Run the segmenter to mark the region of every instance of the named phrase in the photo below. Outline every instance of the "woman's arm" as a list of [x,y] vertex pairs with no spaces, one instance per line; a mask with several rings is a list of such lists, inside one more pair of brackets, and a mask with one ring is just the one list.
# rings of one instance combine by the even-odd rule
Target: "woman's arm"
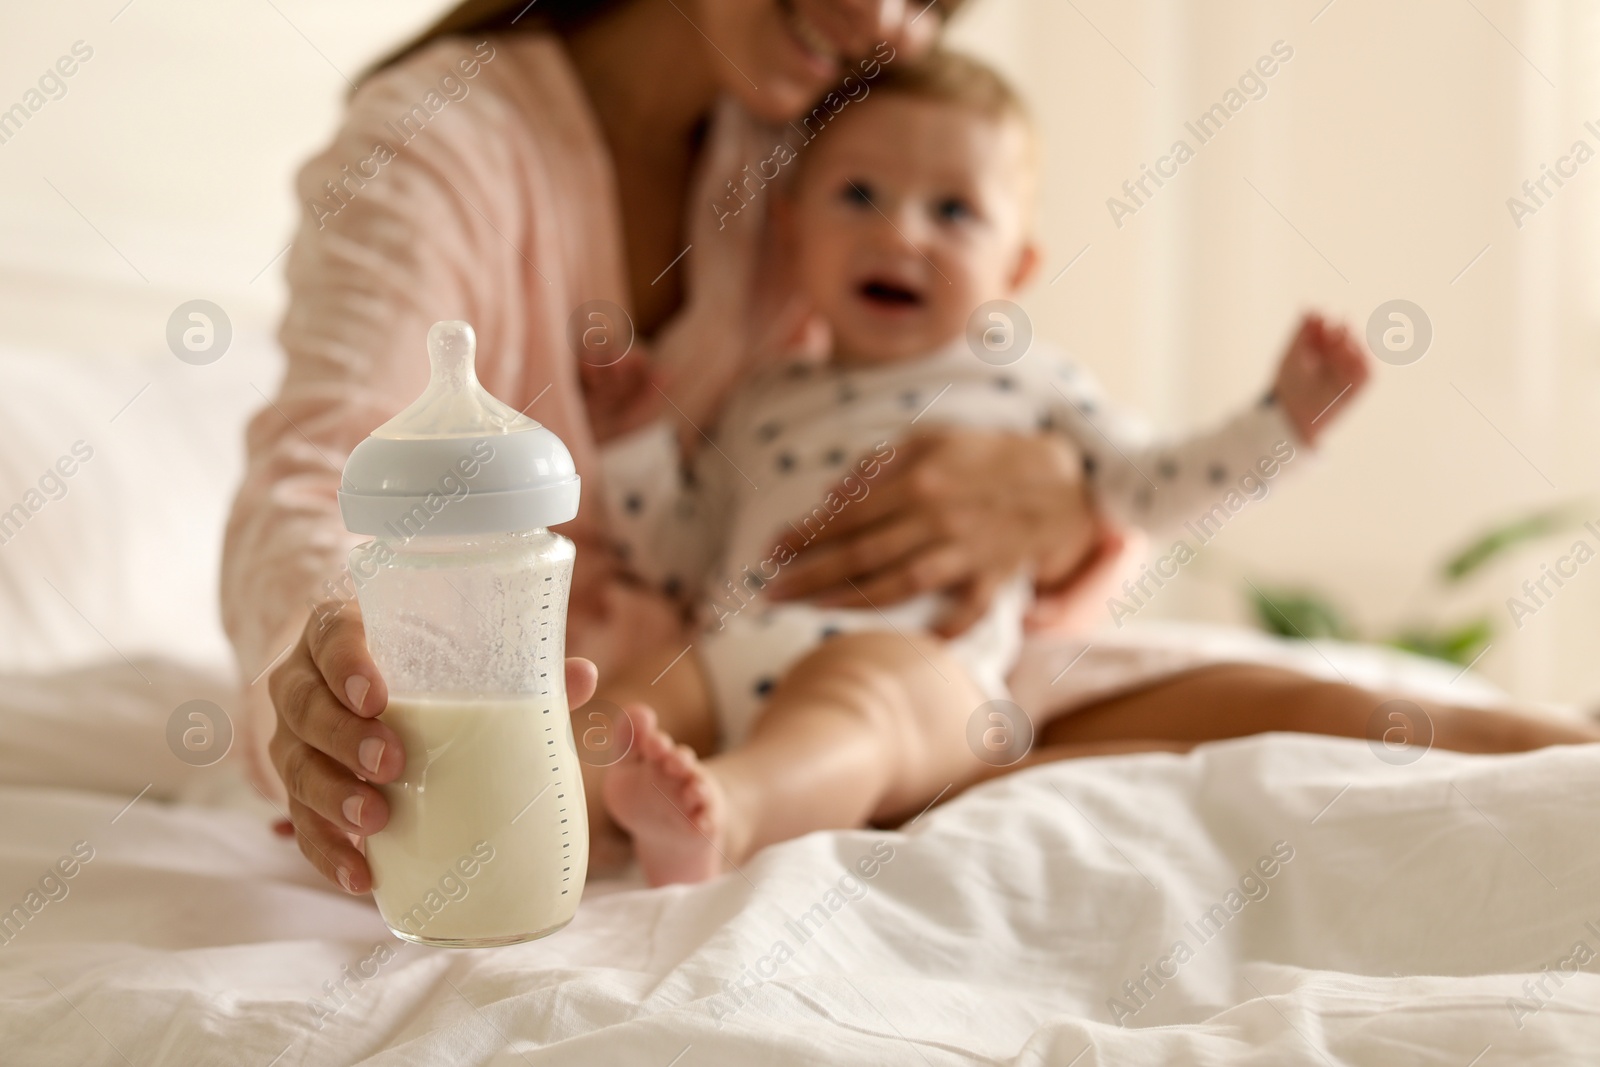
[[683,461],[689,464],[713,434],[722,405],[738,380],[752,368],[795,353],[806,335],[807,307],[790,278],[792,258],[780,227],[773,225],[773,207],[788,173],[780,174],[751,206],[735,213],[726,210],[727,189],[738,182],[752,160],[768,155],[783,132],[753,118],[736,100],[724,96],[714,112],[686,210],[685,305],[653,340],[649,376],[639,381],[618,419],[599,432],[603,441],[662,419],[672,426]]
[[[735,214],[721,207],[728,183],[777,136],[730,98],[723,98],[715,112],[687,208],[686,303],[652,343],[648,375],[606,389],[618,402],[616,418],[597,428],[607,504],[614,532],[630,572],[675,599],[699,589],[723,549],[730,489],[725,461],[710,450],[723,405],[735,383],[755,365],[774,357],[797,325],[801,304],[789,298],[782,273],[783,250],[770,247],[773,235],[766,210],[773,196]],[[594,376],[601,377],[627,365],[626,359]]]
[[[561,83],[555,59],[537,50],[560,48],[533,38],[487,45],[445,41],[368,81],[352,101],[347,120],[329,148],[302,168],[296,187],[304,209],[287,270],[291,301],[279,335],[289,363],[280,389],[249,425],[246,474],[228,522],[222,573],[222,614],[247,688],[239,748],[261,792],[281,803],[286,788],[267,758],[267,741],[280,726],[279,713],[302,714],[310,701],[329,715],[349,695],[305,685],[276,691],[289,705],[274,709],[265,684],[268,669],[301,637],[309,614],[327,615],[355,602],[345,558],[360,538],[345,531],[335,497],[348,452],[367,434],[419,394],[427,380],[427,327],[441,318],[467,318],[479,333],[477,373],[490,392],[548,426],[566,442],[587,485],[580,516],[560,531],[581,544],[572,597],[573,652],[590,656],[600,617],[610,617],[610,555],[600,550],[605,528],[585,400],[566,335],[567,318],[583,298],[616,298],[621,282],[614,262],[597,252],[617,223],[608,198],[596,194],[591,164],[604,156],[598,136],[591,145],[557,112],[572,87]],[[471,91],[435,113],[413,111],[450,73]],[[634,605],[622,623],[647,628],[649,613]],[[566,227],[583,227],[596,240],[577,241]],[[477,64],[468,78],[461,63]]]

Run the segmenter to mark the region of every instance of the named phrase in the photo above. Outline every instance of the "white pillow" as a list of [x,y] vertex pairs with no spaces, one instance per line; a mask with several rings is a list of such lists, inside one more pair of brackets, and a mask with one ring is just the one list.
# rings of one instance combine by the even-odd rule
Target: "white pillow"
[[219,361],[202,367],[185,363],[164,352],[160,356],[47,354],[0,347],[0,531],[0,672],[50,670],[97,661],[159,656],[207,669],[232,671],[231,655],[219,622],[218,583],[221,543],[229,504],[242,473],[245,421],[275,393],[284,362],[273,341],[239,334]]

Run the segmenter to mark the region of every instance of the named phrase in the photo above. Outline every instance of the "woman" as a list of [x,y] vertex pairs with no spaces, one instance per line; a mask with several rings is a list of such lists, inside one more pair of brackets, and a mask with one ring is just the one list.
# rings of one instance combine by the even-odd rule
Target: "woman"
[[[279,335],[290,364],[280,395],[250,424],[249,468],[229,524],[224,569],[224,617],[252,695],[241,745],[261,789],[283,797],[311,862],[355,893],[371,884],[364,861],[343,833],[382,826],[384,802],[354,774],[387,780],[404,758],[388,728],[350,713],[382,710],[381,681],[366,654],[354,602],[337,577],[354,539],[342,529],[334,495],[343,458],[365,434],[420,392],[426,369],[418,348],[433,320],[458,317],[473,322],[479,335],[478,373],[491,392],[548,425],[568,444],[585,479],[594,477],[596,440],[649,416],[664,393],[692,424],[707,423],[740,361],[762,345],[748,322],[784,320],[779,302],[749,290],[748,276],[759,272],[781,292],[773,271],[748,269],[761,241],[754,211],[721,228],[711,206],[743,164],[766,157],[771,142],[726,135],[703,153],[707,117],[724,91],[769,123],[795,119],[840,78],[846,61],[883,43],[908,56],[926,48],[957,0],[911,6],[892,0],[547,0],[524,3],[467,3],[364,81],[332,146],[302,169],[297,186],[305,207],[287,269],[292,301]],[[961,544],[985,542],[997,568],[1035,557],[1044,576],[1061,579],[1079,562],[1053,549],[1089,527],[1076,470],[1059,441],[973,440],[985,449],[1010,448],[1016,480],[1009,509],[987,500],[979,510],[1016,530],[1000,543],[993,528],[973,528]],[[681,626],[675,607],[631,584],[608,550],[603,518],[591,505],[563,532],[580,544],[567,647],[603,670]],[[566,333],[573,309],[597,299],[629,308],[640,349],[612,367],[587,366],[573,356]],[[306,627],[313,605],[331,599],[342,609],[330,628]],[[648,343],[660,392],[630,377]],[[1029,479],[1045,478],[1059,507],[1039,511]],[[952,434],[927,468],[971,452]],[[591,690],[594,667],[574,667],[573,702]],[[259,679],[289,650],[265,688]],[[934,503],[970,504],[948,493]]]
[[[365,648],[358,608],[338,576],[350,546],[334,502],[341,460],[362,437],[422,391],[421,340],[436,319],[468,319],[479,331],[479,375],[490,392],[548,424],[568,445],[585,480],[596,476],[596,443],[672,407],[687,435],[710,423],[733,376],[800,326],[757,211],[727,211],[728,184],[772,145],[731,112],[705,133],[717,97],[727,93],[759,120],[782,124],[800,116],[863,55],[914,55],[928,46],[956,0],[655,0],[470,1],[363,82],[331,147],[303,168],[297,184],[306,206],[287,269],[292,301],[280,334],[290,365],[279,397],[250,424],[250,464],[229,524],[224,567],[224,617],[245,677],[258,679],[283,655],[265,690],[255,684],[241,744],[263,791],[284,795],[304,854],[349,893],[368,892],[371,872],[350,838],[379,831],[388,816],[376,783],[398,776],[405,753],[380,718],[387,691]],[[1086,503],[1078,458],[1060,437],[948,430],[926,437],[874,492],[873,526],[842,524],[792,568],[788,592],[799,596],[870,574],[875,596],[888,600],[935,588],[952,594],[951,633],[980,616],[998,579],[1030,563],[1045,595],[1039,617],[1061,627],[1102,599],[1093,590],[1115,570],[1121,542],[1098,528]],[[1373,695],[1259,667],[1122,664],[1097,695],[1085,684],[1052,697],[1051,685],[1081,648],[1057,637],[1028,650],[1012,679],[1020,702],[1041,722],[1073,703],[1084,710],[1049,723],[1030,761],[1112,751],[1180,748],[1207,738],[1276,728],[1360,735]],[[604,517],[592,503],[563,532],[580,544],[568,632],[570,701],[579,705],[593,692],[595,676],[683,627],[674,605],[636,586],[610,550]],[[641,341],[621,362],[580,360],[568,342],[571,316],[596,300],[627,308]],[[1494,751],[1592,737],[1471,718],[1431,705],[1437,744]],[[942,759],[929,761],[911,790],[932,799],[990,770],[964,752],[965,723],[941,724]],[[898,547],[885,557],[863,548],[886,540]],[[714,738],[682,737],[704,753]]]

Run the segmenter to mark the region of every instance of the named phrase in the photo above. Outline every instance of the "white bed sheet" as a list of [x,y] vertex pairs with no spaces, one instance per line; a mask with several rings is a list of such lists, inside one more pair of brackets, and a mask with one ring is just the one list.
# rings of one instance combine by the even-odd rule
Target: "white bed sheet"
[[[0,671],[40,671],[122,657],[165,656],[224,670],[233,664],[218,612],[218,577],[225,519],[244,468],[245,421],[275,393],[284,366],[281,354],[266,337],[240,334],[220,361],[202,367],[181,363],[166,351],[128,350],[70,354],[19,349],[0,343],[0,513],[25,504],[0,527]],[[69,477],[41,487],[40,482],[63,459],[88,454]],[[146,335],[160,345],[159,330]]]
[[[391,939],[369,903],[331,891],[267,824],[273,812],[225,766],[191,769],[166,749],[165,722],[180,702],[205,698],[233,711],[237,698],[215,609],[216,542],[238,469],[242,422],[282,371],[272,345],[246,337],[211,368],[106,355],[67,360],[0,350],[0,372],[15,387],[0,398],[0,480],[20,491],[78,437],[93,443],[96,457],[0,554],[0,778],[0,917],[81,840],[94,856],[14,937],[0,937],[0,1065],[628,1064],[1169,1064],[1560,1064],[1594,1062],[1600,1026],[1597,977],[1558,969],[1600,949],[1595,751],[1561,751],[1490,761],[1432,752],[1411,767],[1388,766],[1360,743],[1276,736],[1207,747],[1192,755],[1081,761],[1006,778],[928,813],[903,833],[821,833],[767,850],[739,872],[703,887],[648,890],[627,881],[592,885],[573,925],[545,942],[479,953],[429,950]],[[1276,647],[1284,661],[1376,684],[1411,683],[1482,701],[1484,686],[1370,650]],[[1242,654],[1240,634],[1148,631],[1112,639],[1074,671],[1177,653]],[[1188,928],[1280,840],[1295,856],[1205,944]],[[1122,990],[1183,939],[1195,953],[1145,1003]],[[826,896],[864,855],[893,849],[853,898]],[[819,905],[816,931],[803,942],[786,924]],[[794,955],[755,982],[780,940]],[[1118,1025],[1110,998],[1138,1011]]]
[[[592,887],[573,924],[547,941],[483,952],[436,951],[392,940],[370,904],[324,887],[289,842],[272,836],[260,807],[217,805],[238,783],[221,767],[193,772],[165,751],[159,728],[178,699],[207,694],[215,679],[145,663],[145,685],[119,662],[103,670],[0,682],[7,742],[0,756],[0,909],[10,909],[79,840],[95,855],[0,951],[0,1061],[18,1065],[633,1064],[1058,1064],[1565,1064],[1593,1062],[1600,1037],[1600,976],[1559,970],[1579,944],[1600,953],[1600,751],[1568,749],[1493,760],[1432,751],[1412,766],[1389,766],[1362,743],[1278,735],[1204,747],[1188,757],[1158,755],[1061,763],[1002,779],[927,813],[903,833],[819,833],[766,850],[738,872],[707,885],[653,890],[609,882]],[[1189,928],[1281,840],[1295,852],[1216,935],[1202,942]],[[1194,954],[1142,1005],[1121,988],[1161,961],[1181,939]],[[827,895],[864,855],[893,849],[854,899]],[[367,971],[336,1013],[325,989],[349,968]],[[807,940],[786,925],[821,903]],[[1140,1008],[1120,1026],[1107,1001]],[[773,969],[780,940],[794,953]]]

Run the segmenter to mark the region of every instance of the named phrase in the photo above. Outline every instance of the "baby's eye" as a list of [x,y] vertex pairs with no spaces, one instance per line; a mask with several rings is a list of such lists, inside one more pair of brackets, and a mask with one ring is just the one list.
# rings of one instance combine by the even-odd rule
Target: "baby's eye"
[[848,203],[863,206],[871,206],[874,201],[872,188],[868,184],[858,181],[848,181],[841,194],[842,198]]
[[975,217],[975,212],[967,201],[958,197],[950,197],[941,201],[936,205],[935,214],[940,221],[953,222],[964,221]]

